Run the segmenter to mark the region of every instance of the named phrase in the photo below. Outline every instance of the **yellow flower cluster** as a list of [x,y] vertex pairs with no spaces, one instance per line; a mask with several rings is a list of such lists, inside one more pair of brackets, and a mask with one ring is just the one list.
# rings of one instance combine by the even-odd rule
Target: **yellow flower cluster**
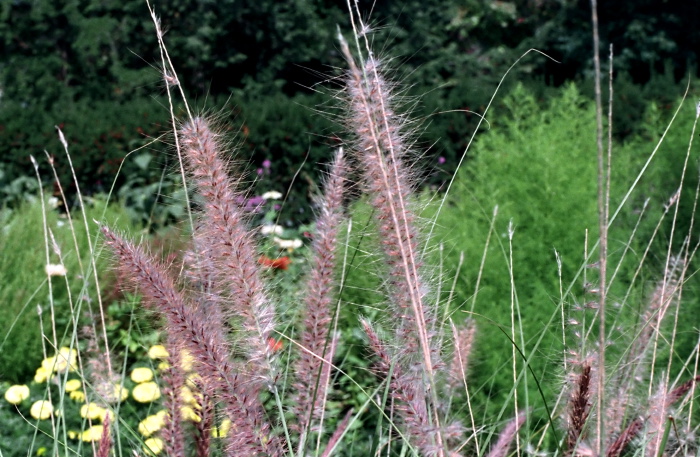
[[138,430],[141,435],[145,437],[149,437],[154,433],[158,431],[165,425],[165,421],[167,414],[167,410],[162,410],[154,414],[148,416],[140,422],[138,426]]
[[33,403],[30,409],[30,415],[35,419],[40,420],[44,420],[50,418],[54,412],[54,408],[52,404],[48,401],[40,400]]
[[104,429],[103,425],[93,425],[79,435],[78,438],[85,442],[93,442],[100,441],[103,434],[104,433]]
[[71,379],[66,382],[65,387],[65,391],[69,393],[70,398],[74,401],[81,403],[85,401],[85,393],[81,390],[82,386],[82,382],[78,379]]
[[150,438],[145,441],[143,447],[144,452],[152,455],[156,455],[163,451],[164,443],[162,439],[157,437],[153,437],[155,438]]
[[[156,382],[153,381],[154,375],[153,371],[149,368],[145,367],[138,367],[132,370],[130,377],[137,384],[132,391],[132,395],[135,400],[141,403],[150,403],[161,397],[160,390]],[[159,349],[153,350],[158,347],[158,346],[154,346],[149,351],[149,357],[154,358],[152,354],[157,355],[164,353],[167,355],[167,352],[163,346],[159,346],[163,351]]]
[[[158,370],[164,370],[170,367],[164,359],[170,356],[164,345],[155,345],[150,347],[148,353],[149,358],[163,360],[163,361],[158,364]],[[191,353],[186,349],[181,349],[181,368],[186,372],[191,372],[193,369],[195,360]]]
[[66,382],[65,387],[65,391],[68,392],[73,392],[79,390],[82,386],[82,382],[78,379],[71,379]]
[[155,345],[150,348],[149,349],[148,354],[149,358],[154,359],[164,359],[170,356],[169,355],[169,354],[163,345]]
[[137,402],[144,403],[149,403],[154,401],[161,397],[160,389],[154,381],[144,382],[145,383],[138,384],[133,388],[132,392],[132,396]]
[[28,386],[24,385],[14,385],[9,387],[5,393],[4,397],[10,404],[17,405],[29,397],[30,393]]
[[132,370],[130,377],[132,381],[136,383],[140,383],[147,382],[153,380],[154,375],[153,371],[149,368],[145,367],[139,367]]
[[114,412],[106,408],[104,408],[93,402],[91,402],[82,406],[80,410],[80,414],[82,418],[93,420],[97,420],[104,421],[107,415],[110,419],[112,422],[114,418]]
[[226,418],[221,423],[218,427],[214,427],[211,431],[212,437],[217,438],[223,438],[227,436],[231,428],[231,423],[230,419]]
[[68,347],[61,347],[56,355],[46,358],[42,361],[41,366],[37,369],[33,380],[37,383],[43,383],[52,377],[56,373],[64,373],[67,371],[74,372],[77,368],[77,357],[78,353],[76,349],[72,349]]

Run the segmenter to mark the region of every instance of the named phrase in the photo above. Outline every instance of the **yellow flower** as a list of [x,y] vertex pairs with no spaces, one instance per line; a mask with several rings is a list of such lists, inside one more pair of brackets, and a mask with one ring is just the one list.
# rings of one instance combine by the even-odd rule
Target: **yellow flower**
[[66,370],[75,371],[77,364],[77,356],[78,354],[76,349],[71,349],[68,347],[61,347],[57,355],[44,359],[41,364],[42,368],[49,373],[55,372],[62,373],[66,371]]
[[197,373],[190,373],[186,378],[186,384],[192,389],[197,389],[197,385],[201,383],[202,379],[200,375]]
[[185,372],[189,372],[193,370],[193,366],[195,360],[193,356],[186,348],[181,351],[181,367]]
[[139,423],[138,428],[139,433],[144,437],[148,437],[162,428],[165,424],[165,418],[167,413],[164,409],[156,414],[148,416]]
[[141,383],[146,382],[152,380],[154,375],[152,369],[145,367],[138,367],[132,371],[130,376],[132,381],[136,383]]
[[229,431],[231,427],[231,423],[230,419],[226,418],[222,422],[219,427],[212,428],[212,437],[217,438],[223,438],[227,436]]
[[54,371],[56,363],[56,358],[57,357],[53,356],[52,357],[48,357],[42,360],[41,364],[41,368],[50,373]]
[[194,409],[190,406],[185,405],[181,407],[181,418],[184,420],[188,420],[197,423],[201,422],[201,417],[196,413]]
[[70,371],[75,371],[77,368],[77,359],[78,353],[76,349],[72,349],[68,347],[61,347],[58,354],[56,356],[57,361],[56,366],[56,371],[63,372],[67,369]]
[[42,383],[46,381],[51,376],[52,372],[51,370],[48,370],[42,366],[36,370],[36,372],[34,378],[34,382],[38,383]]
[[150,348],[149,347],[148,354],[149,358],[154,359],[163,359],[168,358],[169,354],[163,345],[155,345]]
[[92,420],[103,418],[106,413],[106,409],[98,405],[95,403],[91,402],[86,404],[81,407],[80,412],[81,417]]
[[28,386],[24,385],[14,385],[9,387],[5,393],[5,399],[11,404],[16,405],[21,403],[21,402],[29,397],[30,393]]
[[68,392],[73,392],[79,390],[82,386],[82,382],[78,379],[71,379],[66,382],[65,387],[65,391]]
[[160,371],[164,371],[170,368],[171,367],[170,364],[164,361],[163,361],[158,364],[157,369]]
[[132,395],[135,400],[142,403],[147,403],[152,402],[160,398],[160,391],[158,385],[154,382],[150,381],[136,385],[132,391]]
[[78,390],[76,390],[69,393],[70,397],[73,401],[80,402],[84,402],[85,400],[85,395],[82,391]]
[[164,449],[164,444],[162,438],[150,438],[144,442],[143,451],[155,455],[159,454]]
[[196,408],[201,409],[201,408],[191,389],[184,385],[181,389],[181,396],[180,394],[181,399],[184,404],[190,405]]
[[47,451],[47,448],[45,447],[41,447],[37,449],[36,454],[39,457],[43,456]]
[[114,394],[115,398],[119,398],[119,401],[123,401],[127,399],[129,394],[129,390],[125,388],[120,385],[121,384],[116,384],[114,387]]
[[81,437],[80,437],[82,441],[89,442],[100,441],[102,437],[104,429],[102,425],[94,425],[81,433]]
[[69,439],[78,439],[81,434],[81,432],[79,432],[72,430],[68,430],[67,433]]
[[33,403],[30,409],[30,414],[33,418],[37,419],[42,420],[48,419],[52,415],[53,411],[53,405],[49,402],[44,400],[40,400]]

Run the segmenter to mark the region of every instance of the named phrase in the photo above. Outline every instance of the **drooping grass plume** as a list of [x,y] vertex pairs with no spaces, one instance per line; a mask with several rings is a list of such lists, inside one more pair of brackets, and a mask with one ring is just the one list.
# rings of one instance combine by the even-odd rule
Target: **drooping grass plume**
[[674,420],[671,411],[672,406],[686,395],[695,385],[700,379],[699,375],[675,388],[671,389],[662,384],[654,395],[650,398],[645,430],[646,444],[646,456],[658,456],[662,454],[667,446],[665,439],[666,428],[670,426],[669,422]]
[[138,285],[146,303],[165,317],[169,334],[190,351],[197,362],[202,375],[211,389],[211,395],[222,401],[224,412],[234,425],[235,432],[229,433],[228,455],[255,455],[262,453],[275,456],[282,454],[280,443],[270,432],[270,427],[265,418],[263,409],[257,396],[258,389],[240,375],[241,369],[231,361],[225,335],[220,323],[210,321],[198,310],[193,308],[175,286],[172,280],[165,272],[165,267],[149,257],[142,248],[126,241],[103,225],[102,230],[105,240],[117,259],[119,269],[129,277],[133,283]]
[[99,444],[95,457],[109,457],[113,445],[112,441],[110,427],[110,416],[108,413],[104,418],[102,425],[103,429]]
[[640,418],[635,418],[611,444],[607,448],[607,457],[619,457],[632,440],[636,437],[643,427],[643,420]]

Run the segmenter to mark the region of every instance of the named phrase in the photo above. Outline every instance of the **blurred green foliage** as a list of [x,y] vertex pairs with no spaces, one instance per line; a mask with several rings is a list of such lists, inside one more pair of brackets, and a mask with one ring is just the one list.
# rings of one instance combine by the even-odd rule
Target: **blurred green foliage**
[[[73,221],[76,244],[68,220],[55,209],[47,206],[46,221],[51,234],[47,240],[44,236],[42,206],[35,198],[34,203],[24,203],[15,210],[4,210],[0,215],[0,250],[3,254],[0,258],[0,300],[3,304],[3,317],[0,321],[0,377],[11,382],[22,382],[31,377],[42,358],[42,345],[53,340],[52,319],[55,323],[56,337],[59,344],[74,331],[72,318],[79,324],[90,321],[98,309],[91,260],[94,255],[99,272],[106,271],[105,258],[90,252],[87,235],[81,218]],[[107,206],[102,199],[90,200],[86,209],[93,248],[97,248],[95,241],[97,226],[91,221],[100,220],[122,229],[132,226],[126,213],[116,205]],[[46,248],[50,256],[50,263],[63,265],[67,271],[66,277],[52,276],[52,301],[50,298],[46,270]],[[54,252],[52,236],[61,252],[62,259]],[[42,315],[43,326],[37,314],[39,309]]]

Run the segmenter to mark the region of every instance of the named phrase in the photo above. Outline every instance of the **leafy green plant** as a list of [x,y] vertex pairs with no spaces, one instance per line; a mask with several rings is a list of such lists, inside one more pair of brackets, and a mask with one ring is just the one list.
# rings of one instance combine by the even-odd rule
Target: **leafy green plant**
[[[44,211],[46,206],[36,199],[31,203],[27,202],[15,210],[7,210],[2,213],[2,223],[3,229],[0,233],[0,248],[3,253],[0,263],[0,299],[4,304],[3,315],[8,317],[0,321],[0,375],[3,379],[14,382],[20,382],[32,375],[35,368],[42,359],[42,335],[52,334],[54,325],[57,339],[69,338],[74,330],[73,318],[81,320],[88,309],[97,305],[92,278],[90,260],[92,256],[83,224],[75,222],[71,224],[56,208]],[[87,209],[87,218],[107,218],[121,227],[131,226],[125,212],[116,205],[107,205],[102,199],[91,200]],[[104,259],[98,259],[97,264],[101,275],[104,270]],[[57,270],[48,270],[49,265],[57,265]],[[44,217],[49,234],[44,233]],[[48,283],[50,279],[54,286],[49,290]],[[43,315],[38,319],[37,310]],[[94,238],[95,233],[91,231],[90,236]]]
[[[595,146],[595,114],[593,104],[570,84],[543,107],[531,92],[520,85],[506,97],[502,107],[491,113],[489,130],[481,133],[470,152],[471,158],[457,176],[453,188],[437,222],[438,239],[444,243],[444,262],[449,276],[456,275],[452,306],[458,310],[474,313],[480,323],[477,347],[489,347],[475,360],[474,377],[480,388],[474,400],[495,415],[510,395],[513,374],[503,370],[512,358],[509,349],[514,344],[501,329],[510,329],[514,304],[516,311],[517,342],[535,379],[546,380],[560,371],[562,352],[562,326],[568,326],[570,311],[591,298],[584,283],[592,281],[596,274],[580,268],[595,261],[586,259],[585,254],[592,252],[598,231]],[[655,226],[673,192],[670,186],[658,193],[670,176],[679,177],[686,140],[679,136],[662,145],[663,150],[674,150],[674,164],[654,162],[653,172],[644,175],[627,202],[628,211],[621,211],[611,229],[610,263],[619,269],[617,279],[610,285],[609,294],[616,301],[615,322],[619,325],[633,325],[651,285],[646,283],[650,271],[662,276],[664,267],[654,257],[666,258],[664,236],[659,237],[661,245],[655,242],[648,267],[635,273],[640,263],[646,261],[645,246],[653,238]],[[652,143],[632,140],[623,145],[614,144],[610,207],[615,211],[647,159],[638,151],[649,150]],[[691,179],[685,193],[685,214],[691,215],[693,185]],[[684,134],[689,130],[689,117],[673,128]],[[539,397],[538,386],[529,382],[530,398]],[[680,357],[688,356],[690,347],[678,347]],[[545,393],[558,387],[544,384]],[[635,229],[640,213],[644,217]],[[655,200],[644,203],[653,194]],[[691,330],[684,327],[678,334]]]

